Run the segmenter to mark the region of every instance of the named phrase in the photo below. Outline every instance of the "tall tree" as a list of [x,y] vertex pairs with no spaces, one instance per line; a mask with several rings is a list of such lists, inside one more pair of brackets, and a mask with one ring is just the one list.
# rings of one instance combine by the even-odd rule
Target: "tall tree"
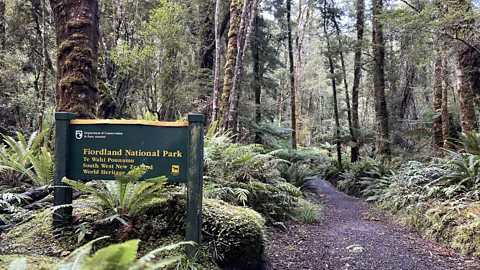
[[293,46],[292,33],[291,10],[291,0],[287,0],[287,34],[288,50],[289,68],[290,90],[291,112],[291,120],[292,136],[291,140],[293,149],[297,149],[296,137],[297,137],[296,113],[295,101],[296,97],[294,71],[295,71],[294,67]]
[[47,76],[47,68],[48,50],[47,50],[46,23],[45,13],[46,5],[45,0],[41,0],[42,12],[42,35],[41,33],[42,43],[42,84],[40,92],[39,109],[38,121],[39,129],[38,127],[39,133],[43,131],[43,123],[44,115],[46,104],[46,98]]
[[214,81],[214,85],[212,101],[213,106],[212,115],[212,125],[218,118],[218,107],[220,88],[220,72],[221,66],[220,68],[221,62],[221,33],[220,35],[221,27],[220,17],[221,7],[221,0],[216,0],[215,9],[215,62]]
[[358,156],[358,153],[353,152],[358,150],[353,148],[357,147],[357,142],[356,135],[352,123],[352,115],[350,103],[349,91],[348,87],[347,78],[346,68],[343,50],[344,45],[341,36],[341,31],[338,23],[336,17],[338,16],[337,11],[335,8],[335,2],[332,0],[331,3],[333,9],[332,14],[332,21],[334,25],[338,44],[341,48],[338,53],[339,55],[341,65],[343,80],[345,91],[345,98],[347,109],[347,118],[349,131],[351,139],[352,148],[351,152],[352,158],[351,157],[352,162],[356,162],[356,157],[354,160],[353,156],[356,155]]
[[219,113],[220,117],[218,126],[220,131],[226,130],[228,118],[227,117],[229,109],[230,103],[230,94],[233,84],[236,59],[238,52],[237,44],[238,42],[237,37],[239,29],[240,20],[239,11],[239,0],[232,0],[230,7],[230,25],[228,33],[228,40],[226,56],[226,61],[221,104]]
[[[352,91],[352,125],[354,132],[358,132],[359,128],[358,104],[360,86],[360,82],[362,74],[362,52],[363,42],[364,28],[365,6],[365,0],[356,0],[356,31],[357,39],[355,44],[354,55],[354,75]],[[355,163],[358,159],[358,141],[351,150],[351,161]]]
[[377,148],[378,154],[388,156],[390,155],[389,128],[389,124],[387,107],[385,93],[385,73],[384,69],[385,57],[385,44],[383,34],[383,24],[381,20],[381,16],[383,11],[383,0],[373,0],[372,6],[373,10],[372,25],[372,39],[374,63],[373,74],[373,79],[375,103],[376,126],[377,140]]
[[[261,80],[263,76],[261,67],[260,58],[260,46],[259,41],[260,37],[259,28],[259,23],[260,17],[259,19],[258,14],[255,23],[255,38],[252,43],[252,48],[253,68],[254,78],[252,82],[252,87],[254,91],[255,101],[255,123],[260,124],[262,117],[261,106],[261,102],[262,84]],[[261,137],[259,132],[257,131],[255,135],[255,143],[261,143]]]
[[333,4],[332,0],[332,6],[328,6],[326,1],[324,1],[323,16],[323,30],[327,45],[327,49],[326,54],[328,60],[328,64],[330,76],[332,90],[333,100],[334,116],[335,124],[335,136],[337,155],[337,167],[340,171],[342,168],[342,161],[340,129],[339,115],[337,93],[337,83],[335,71],[335,66],[333,58],[333,50],[332,45],[330,39],[330,33],[328,29],[329,24],[334,21]]
[[96,111],[98,99],[97,74],[98,51],[99,29],[98,0],[50,0],[50,4],[53,10],[55,22],[57,53],[57,72],[56,101],[57,111],[63,111],[72,112],[76,114],[78,118],[94,118],[96,115]]
[[480,46],[474,29],[475,25],[471,0],[450,0],[443,1],[437,5],[444,16],[443,26],[446,37],[451,39],[454,56],[454,63],[457,82],[459,107],[461,126],[463,131],[471,131],[476,129],[476,125],[475,108],[474,104],[476,98],[478,103],[480,95]]
[[244,0],[242,13],[240,25],[238,33],[238,49],[233,82],[231,93],[230,103],[228,117],[227,130],[236,132],[238,120],[238,107],[241,89],[241,84],[243,76],[243,72],[244,68],[243,65],[246,53],[250,40],[259,0]]
[[302,59],[302,48],[305,35],[309,22],[310,14],[310,8],[307,1],[307,9],[303,11],[303,5],[302,0],[298,1],[298,14],[296,26],[295,43],[296,50],[295,69],[295,111],[296,137],[296,145],[300,144],[301,117],[301,105],[300,101],[301,95],[301,87],[300,78]]
[[441,111],[442,125],[442,129],[443,147],[446,148],[450,147],[448,142],[450,130],[449,125],[448,102],[448,75],[447,62],[446,58],[442,57],[442,98]]
[[6,28],[5,15],[5,7],[6,9],[5,2],[2,0],[0,0],[0,49],[4,49],[6,40],[5,32]]
[[435,68],[434,73],[434,96],[433,103],[435,114],[433,121],[433,132],[434,144],[439,147],[443,147],[443,145],[442,122],[446,119],[443,119],[441,114],[442,108],[442,89],[443,91],[442,82],[442,53],[440,48],[440,44],[439,37],[437,37],[436,52],[436,57],[434,67]]

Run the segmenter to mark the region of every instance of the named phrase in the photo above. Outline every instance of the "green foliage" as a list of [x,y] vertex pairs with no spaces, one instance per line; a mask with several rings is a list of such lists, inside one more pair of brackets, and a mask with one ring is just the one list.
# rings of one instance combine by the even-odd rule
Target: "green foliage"
[[475,155],[480,155],[480,134],[475,131],[470,131],[468,132],[462,132],[459,134],[459,138],[456,140],[460,145],[463,149],[465,151],[468,153]]
[[142,115],[138,115],[137,118],[139,120],[155,121],[159,121],[158,114],[159,113],[151,113],[147,111],[142,117]]
[[158,254],[168,250],[176,249],[184,245],[193,245],[193,242],[181,242],[161,247],[153,250],[144,256],[137,259],[137,252],[140,240],[130,240],[123,243],[115,244],[110,245],[99,250],[91,256],[89,255],[94,243],[108,237],[101,237],[90,242],[72,252],[69,256],[63,259],[57,266],[61,269],[97,269],[101,270],[112,269],[124,270],[149,269],[158,269],[172,265],[180,260],[184,256],[175,256],[163,258],[158,257]]
[[301,199],[298,203],[294,213],[294,218],[300,222],[309,224],[314,223],[319,221],[323,210],[320,206],[306,200]]
[[357,196],[361,195],[369,197],[366,200],[377,200],[377,195],[381,193],[383,189],[387,188],[391,184],[389,178],[393,173],[393,163],[387,160],[381,159],[380,160],[369,158],[362,158],[361,160],[351,165],[351,167],[345,172],[342,175],[344,179],[338,182],[338,188],[346,193]]
[[450,152],[454,157],[444,165],[447,170],[448,168],[448,172],[430,183],[439,185],[443,187],[443,193],[448,197],[452,197],[461,194],[462,196],[471,197],[477,200],[480,198],[479,194],[480,190],[480,156],[464,153],[459,154],[454,152]]
[[105,216],[118,215],[122,217],[132,217],[138,215],[142,210],[145,207],[168,198],[167,190],[164,186],[167,181],[165,176],[150,179],[140,182],[137,181],[147,172],[147,167],[143,165],[132,170],[123,176],[116,176],[116,181],[96,181],[89,183],[83,183],[66,179],[61,180],[65,183],[80,191],[90,193],[94,199],[87,206],[97,210]]
[[312,193],[317,189],[310,183],[313,179],[313,172],[309,169],[299,163],[287,164],[284,163],[279,165],[280,176],[288,182],[292,184],[296,187],[300,189],[304,193]]
[[53,169],[53,161],[49,152],[43,147],[41,147],[46,135],[47,135],[49,131],[48,127],[39,134],[36,132],[32,133],[28,140],[19,132],[15,133],[17,134],[18,141],[10,136],[2,135],[4,143],[0,144],[0,178],[3,178],[4,183],[8,183],[11,185],[18,185],[22,179],[22,176],[26,177],[32,181],[36,186],[40,186],[52,183]]

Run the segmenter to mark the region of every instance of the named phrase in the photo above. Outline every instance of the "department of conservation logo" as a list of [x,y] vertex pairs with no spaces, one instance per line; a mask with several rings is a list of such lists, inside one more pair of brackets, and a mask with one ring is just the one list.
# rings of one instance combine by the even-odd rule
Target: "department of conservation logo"
[[76,139],[82,139],[83,137],[83,131],[81,130],[77,130],[76,129],[75,134]]

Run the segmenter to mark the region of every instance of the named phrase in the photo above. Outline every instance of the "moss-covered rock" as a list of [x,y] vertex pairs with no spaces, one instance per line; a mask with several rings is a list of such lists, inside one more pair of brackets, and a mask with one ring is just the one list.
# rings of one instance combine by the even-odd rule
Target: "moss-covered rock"
[[51,256],[58,255],[73,248],[75,244],[75,237],[58,237],[58,232],[53,230],[52,221],[53,215],[50,210],[46,210],[39,213],[31,220],[14,228],[3,235],[0,244],[0,254],[21,254],[30,255]]
[[[265,245],[265,221],[261,215],[250,209],[242,207],[233,206],[222,201],[211,199],[204,199],[203,208],[203,213],[202,240],[203,244],[212,254],[214,260],[222,269],[255,269],[260,268],[263,262],[263,258]],[[184,235],[185,231],[186,206],[185,198],[177,197],[161,204],[151,207],[136,221],[135,230],[138,234],[138,237],[146,244],[156,243],[157,239],[162,239],[167,235],[171,235],[175,234]]]
[[[248,208],[233,206],[222,201],[211,199],[204,199],[203,207],[202,250],[197,258],[200,262],[198,269],[215,269],[212,260],[223,269],[258,269],[262,266],[265,244],[265,220],[260,214]],[[184,195],[178,195],[171,199],[149,207],[127,226],[116,220],[96,224],[92,228],[95,233],[92,238],[108,235],[112,237],[98,242],[96,248],[128,239],[141,239],[139,255],[145,254],[149,251],[164,245],[183,240],[185,234],[186,214],[186,199]],[[54,231],[52,227],[52,211],[45,211],[38,214],[34,219],[11,230],[3,236],[0,245],[0,254],[21,254],[37,256],[61,256],[78,247],[76,235],[70,230]],[[90,221],[94,215],[90,212],[74,207],[74,214]]]

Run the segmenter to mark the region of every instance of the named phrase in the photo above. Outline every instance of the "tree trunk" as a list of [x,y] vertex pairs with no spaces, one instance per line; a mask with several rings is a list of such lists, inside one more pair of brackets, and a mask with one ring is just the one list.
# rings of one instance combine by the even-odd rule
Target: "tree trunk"
[[439,41],[437,41],[436,49],[437,53],[435,64],[435,69],[434,92],[434,97],[433,102],[434,110],[435,114],[433,120],[433,134],[434,144],[439,147],[442,147],[444,143],[442,133],[442,121],[443,121],[441,113],[442,107],[442,59]]
[[232,0],[230,7],[230,26],[228,34],[228,39],[226,61],[223,90],[222,97],[221,105],[219,113],[220,114],[219,127],[219,131],[225,131],[227,126],[228,115],[230,103],[230,93],[233,85],[234,75],[236,60],[238,52],[237,43],[237,38],[239,27],[240,20],[238,7],[239,7],[238,0]]
[[200,38],[200,53],[199,51],[200,59],[200,68],[203,69],[212,70],[214,63],[214,58],[213,54],[215,47],[215,35],[213,31],[212,31],[215,27],[215,21],[211,17],[213,10],[213,5],[212,0],[200,0],[199,3],[199,24],[200,32],[199,30]]
[[44,113],[46,105],[46,91],[47,69],[47,55],[48,51],[46,47],[46,26],[45,11],[46,5],[45,0],[42,0],[42,29],[43,27],[42,36],[42,55],[43,53],[42,62],[42,86],[40,92],[39,108],[38,123],[39,127],[38,128],[38,132],[41,133],[43,129],[43,125]]
[[450,146],[448,142],[448,140],[450,136],[449,120],[448,107],[448,77],[447,62],[446,58],[442,58],[442,100],[441,111],[442,125],[442,129],[443,147],[445,148],[449,148]]
[[[244,7],[241,21],[240,25],[239,34],[238,53],[236,62],[234,80],[231,93],[230,105],[228,119],[228,125],[227,129],[233,131],[231,132],[236,132],[237,128],[238,118],[238,106],[240,97],[241,89],[241,84],[243,76],[243,64],[245,57],[246,48],[248,48],[249,43],[256,14],[258,4],[258,0],[253,0],[250,11],[249,13],[246,7],[248,4],[249,0],[244,0]],[[245,22],[247,18],[247,12],[249,15],[248,22],[245,30]]]
[[[364,32],[364,28],[365,6],[364,0],[356,0],[356,22],[357,40],[355,45],[354,60],[354,76],[352,92],[352,124],[354,132],[358,132],[359,128],[358,103],[360,84],[362,73],[362,45]],[[351,162],[356,162],[358,159],[358,154],[359,148],[358,143],[351,149]]]
[[[253,68],[254,78],[252,83],[252,87],[254,91],[255,99],[255,122],[257,125],[260,124],[262,116],[261,105],[262,78],[263,76],[261,68],[260,57],[260,50],[258,42],[258,37],[252,43],[252,48]],[[256,130],[255,139],[255,143],[262,143],[260,133]],[[255,27],[255,31],[257,31],[258,27]],[[258,22],[258,19],[255,21]]]
[[293,55],[292,26],[291,19],[291,0],[287,0],[287,34],[288,44],[289,66],[290,89],[291,99],[291,117],[292,139],[291,137],[292,145],[292,149],[297,149],[296,137],[298,132],[296,124],[296,110],[295,101],[296,97],[295,86],[294,70]]
[[0,0],[0,50],[2,50],[5,48],[6,36],[6,30],[5,11],[6,11],[5,8],[6,8],[5,3],[3,0]]
[[218,118],[218,107],[220,88],[220,72],[221,66],[220,68],[221,62],[221,37],[220,32],[221,28],[220,15],[221,0],[216,0],[215,17],[215,62],[214,81],[214,85],[212,101],[213,105],[212,116],[212,125]]
[[389,124],[387,107],[385,95],[385,76],[384,72],[385,46],[383,35],[383,27],[380,16],[381,16],[383,8],[383,0],[373,0],[373,13],[372,32],[373,54],[374,58],[373,77],[374,90],[376,119],[377,129],[376,127],[377,139],[377,150],[379,155],[386,156],[390,156],[389,128],[388,123]]
[[330,41],[330,37],[327,28],[328,23],[327,18],[329,18],[333,20],[334,14],[326,14],[332,9],[327,9],[327,4],[325,0],[324,4],[323,17],[324,18],[323,27],[325,37],[327,44],[327,53],[326,51],[328,62],[330,75],[331,79],[334,108],[335,132],[337,156],[337,168],[340,172],[342,169],[342,156],[341,152],[340,131],[339,115],[338,108],[337,92],[336,85],[336,81],[335,68],[332,56],[332,50]]
[[480,47],[475,32],[475,23],[471,0],[452,0],[450,1],[438,1],[437,6],[445,17],[449,18],[443,25],[445,36],[451,39],[451,46],[455,54],[455,71],[457,84],[459,108],[462,131],[475,131],[477,126],[476,121],[474,104],[477,96],[477,102],[480,101]]
[[473,51],[473,49],[467,48],[466,49],[458,53],[455,58],[455,66],[456,70],[457,78],[460,84],[458,90],[458,97],[459,107],[461,126],[463,132],[468,131],[472,131],[476,130],[476,123],[474,103],[475,97],[473,93],[473,84],[475,80],[478,80],[478,72],[473,69],[475,68],[471,63],[475,61],[474,59],[478,53]]
[[[345,64],[343,52],[341,49],[339,53],[341,64],[344,85],[346,97],[347,113],[347,119],[349,128],[349,132],[351,137],[351,145],[352,143],[351,150],[352,154],[351,159],[352,162],[355,162],[358,158],[353,159],[354,154],[353,153],[354,152],[353,148],[357,147],[357,140],[354,131],[352,123],[352,116],[350,104],[350,100],[348,88],[346,69]],[[341,41],[340,35],[341,33],[340,28],[334,16],[332,16],[332,21],[335,27],[337,40],[340,47],[343,48],[342,39]],[[334,1],[332,0],[332,7],[334,7]],[[355,155],[359,156],[357,152]]]
[[56,33],[57,53],[56,111],[74,112],[78,118],[95,118],[98,100],[97,72],[98,52],[99,26],[98,5],[98,0],[50,0],[54,16]]

